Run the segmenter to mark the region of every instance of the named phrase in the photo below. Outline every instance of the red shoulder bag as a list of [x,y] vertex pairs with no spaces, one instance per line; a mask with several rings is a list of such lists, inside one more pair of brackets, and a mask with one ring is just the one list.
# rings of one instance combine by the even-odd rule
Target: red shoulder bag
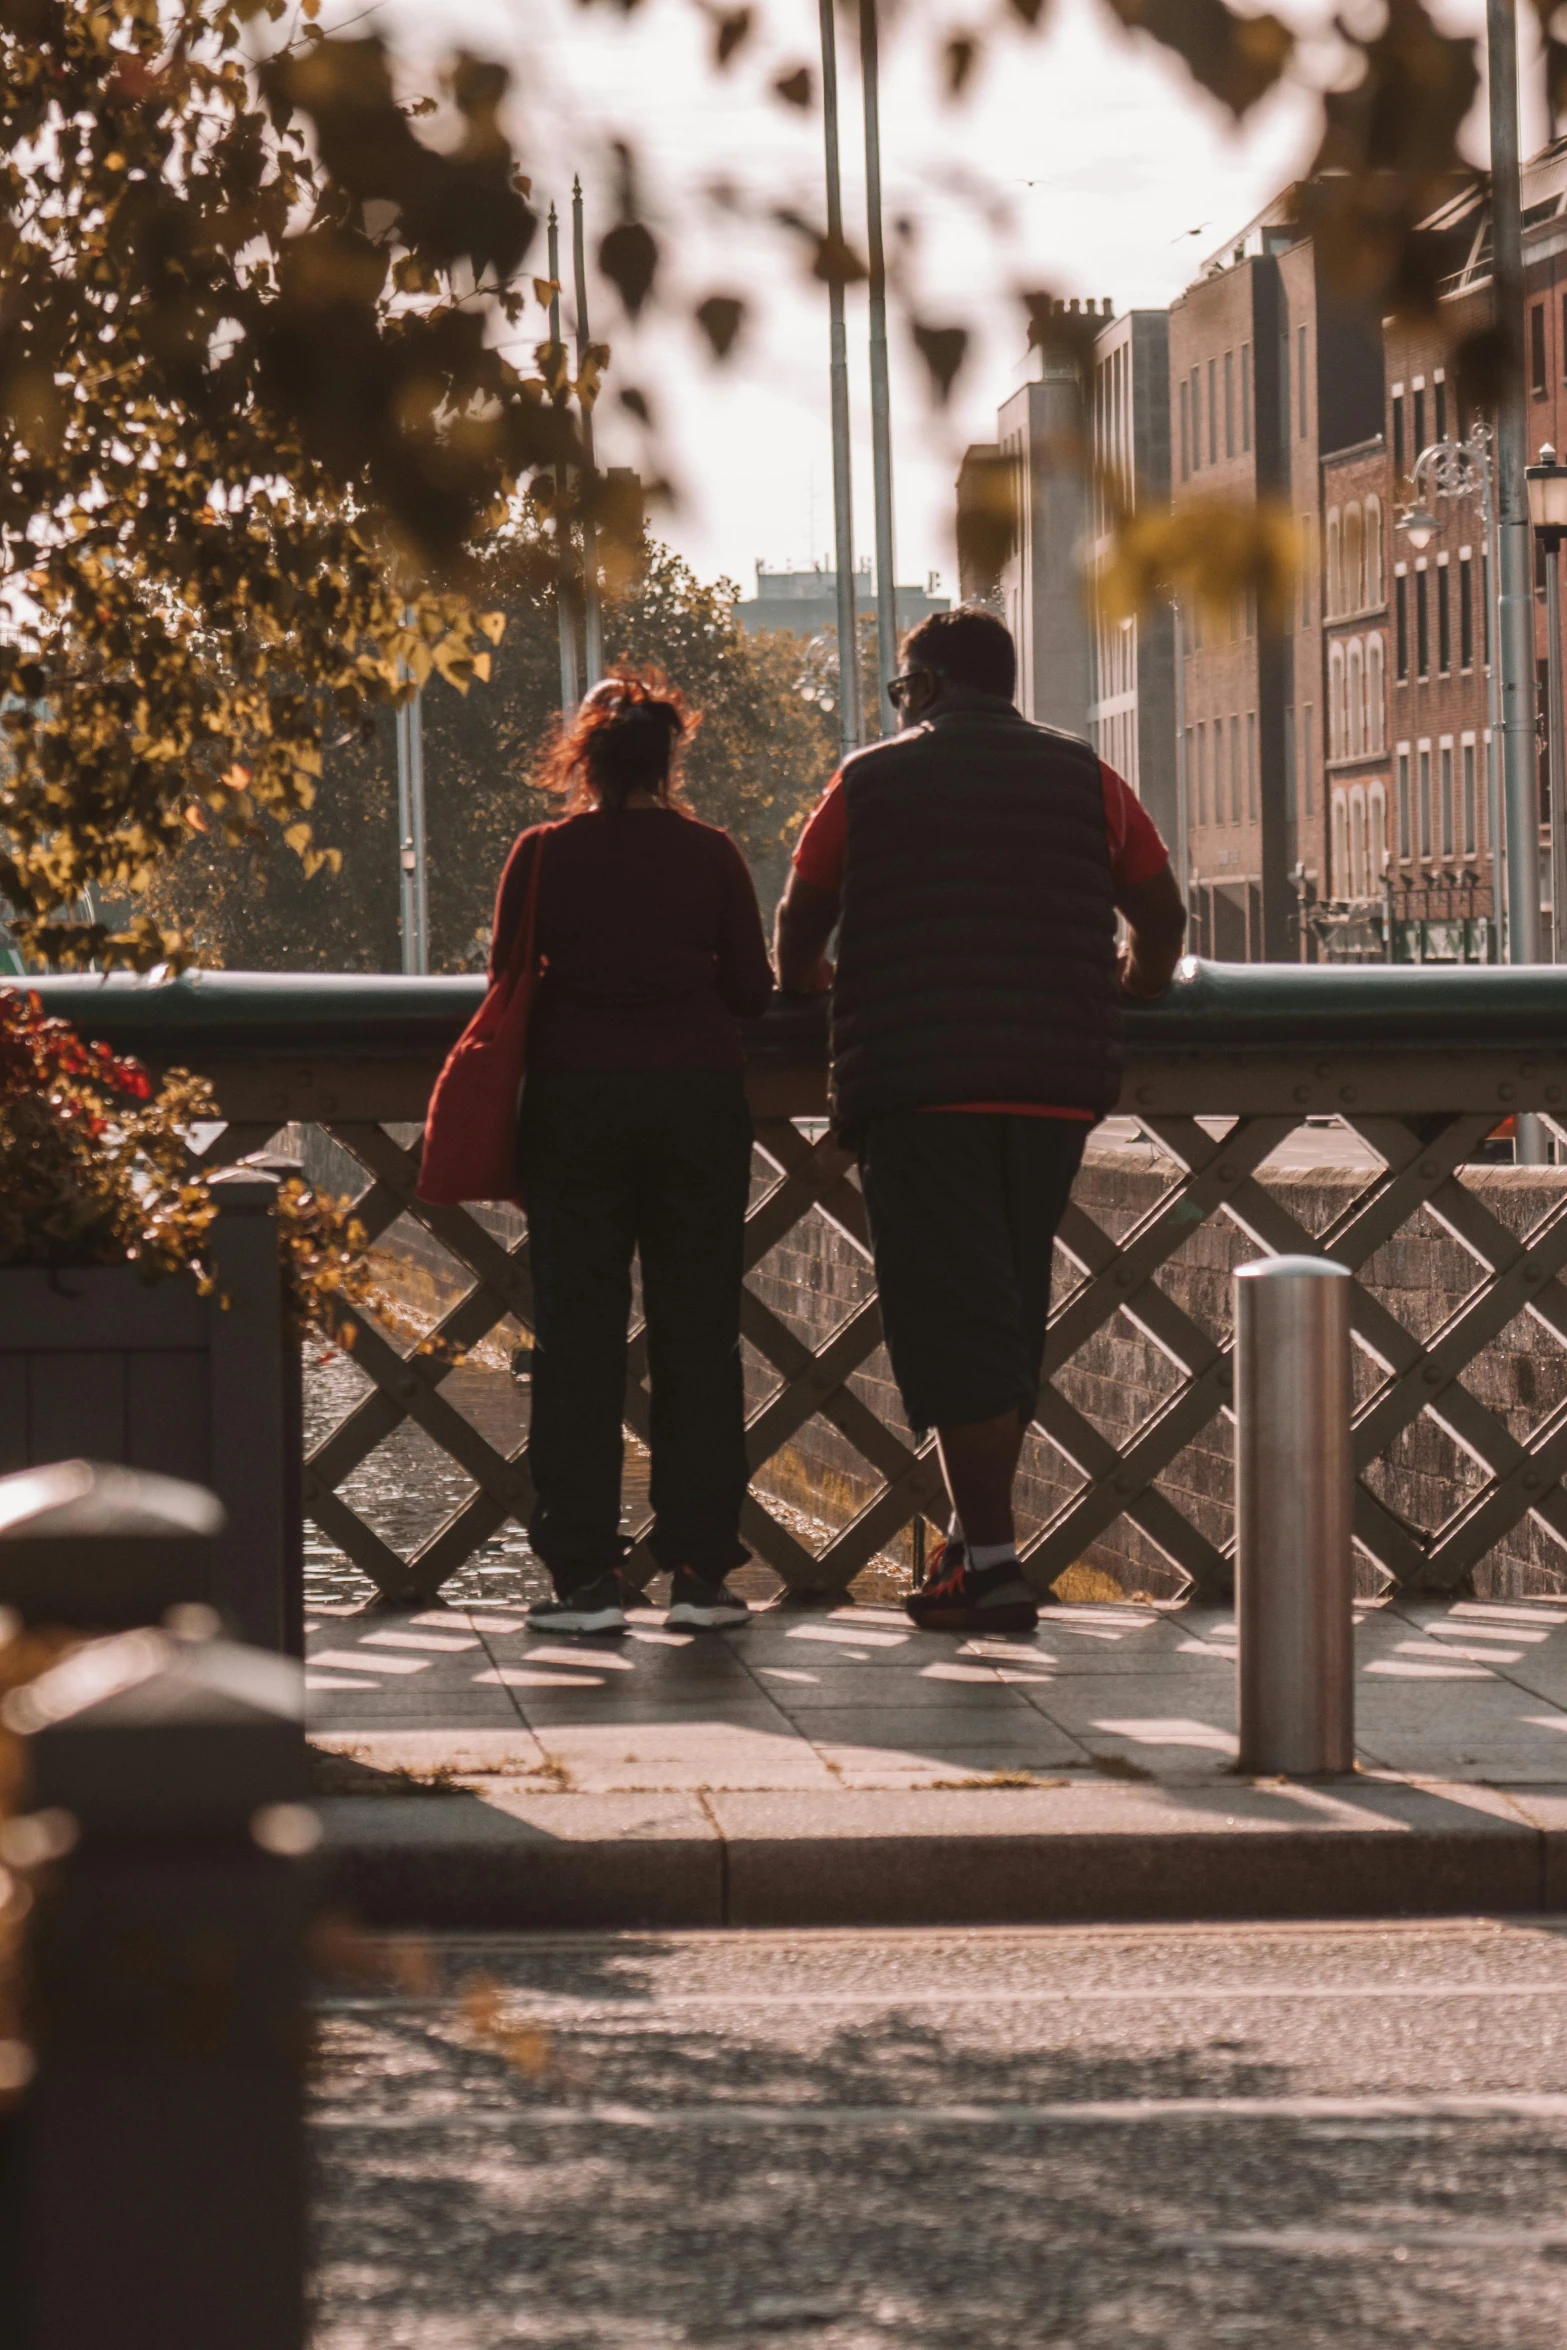
[[534,855],[516,946],[504,972],[491,985],[483,1002],[451,1051],[433,1088],[426,1114],[417,1196],[432,1204],[517,1200],[517,1119],[526,1068],[528,1030],[539,978],[535,942],[544,842],[542,835]]

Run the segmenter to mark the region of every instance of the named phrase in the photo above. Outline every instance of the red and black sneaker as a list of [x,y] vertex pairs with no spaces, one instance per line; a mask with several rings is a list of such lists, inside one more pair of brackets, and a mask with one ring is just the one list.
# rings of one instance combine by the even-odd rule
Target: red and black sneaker
[[1029,1632],[1037,1626],[1039,1610],[1035,1595],[1015,1558],[980,1571],[971,1566],[963,1541],[952,1537],[934,1555],[925,1585],[905,1601],[906,1613],[920,1629],[971,1632]]

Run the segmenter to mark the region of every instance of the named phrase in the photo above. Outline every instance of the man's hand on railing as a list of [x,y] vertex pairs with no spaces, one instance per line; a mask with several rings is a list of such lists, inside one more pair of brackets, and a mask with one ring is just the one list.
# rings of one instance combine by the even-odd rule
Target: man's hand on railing
[[1146,881],[1118,886],[1115,901],[1128,926],[1128,940],[1120,960],[1120,983],[1123,996],[1134,999],[1152,999],[1166,990],[1180,959],[1186,926],[1186,913],[1169,862]]

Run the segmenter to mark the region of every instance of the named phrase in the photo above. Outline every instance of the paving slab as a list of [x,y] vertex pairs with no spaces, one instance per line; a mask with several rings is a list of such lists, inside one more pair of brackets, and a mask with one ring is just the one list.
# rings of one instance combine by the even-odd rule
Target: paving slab
[[765,1612],[734,1633],[694,1638],[641,1608],[625,1641],[543,1640],[518,1612],[485,1608],[322,1617],[313,1622],[309,1696],[332,1859],[343,1895],[376,1922],[439,1925],[875,1924],[1298,1915],[1567,1906],[1567,1608],[1403,1601],[1361,1614],[1356,1633],[1359,1776],[1317,1785],[1241,1779],[1235,1771],[1235,1617],[1226,1609],[1052,1608],[1033,1637],[922,1636],[892,1607]]

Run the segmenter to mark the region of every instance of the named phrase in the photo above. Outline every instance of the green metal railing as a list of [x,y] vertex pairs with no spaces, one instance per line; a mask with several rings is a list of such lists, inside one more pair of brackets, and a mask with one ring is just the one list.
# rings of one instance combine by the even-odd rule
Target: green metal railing
[[[1062,1463],[1059,1503],[1028,1544],[1029,1568],[1043,1589],[1125,1519],[1204,1593],[1229,1585],[1224,1511],[1189,1507],[1179,1463],[1226,1409],[1231,1372],[1227,1311],[1199,1306],[1189,1267],[1195,1235],[1222,1224],[1242,1255],[1302,1249],[1335,1257],[1356,1274],[1354,1325],[1359,1354],[1357,1541],[1368,1560],[1404,1588],[1454,1589],[1524,1521],[1567,1544],[1567,1403],[1528,1415],[1498,1403],[1496,1378],[1472,1376],[1521,1314],[1547,1348],[1567,1348],[1567,1173],[1527,1170],[1530,1227],[1515,1231],[1475,1166],[1497,1121],[1524,1109],[1567,1118],[1567,971],[1187,965],[1159,1004],[1129,1007],[1121,1115],[1134,1121],[1160,1179],[1128,1226],[1112,1234],[1075,1201],[1060,1234],[1064,1263],[1036,1428]],[[531,1325],[526,1239],[507,1245],[464,1211],[424,1207],[414,1196],[418,1156],[387,1130],[418,1125],[440,1059],[481,995],[479,979],[196,973],[172,982],[70,976],[37,983],[47,1007],[122,1050],[210,1075],[227,1128],[208,1156],[242,1157],[292,1121],[316,1122],[366,1170],[359,1212],[373,1240],[408,1212],[465,1266],[473,1285],[439,1322],[441,1336],[469,1347],[508,1315]],[[531,1497],[523,1461],[488,1444],[442,1392],[442,1362],[404,1352],[366,1323],[354,1352],[375,1390],[314,1448],[306,1466],[306,1511],[390,1598],[428,1598],[507,1517],[524,1518]],[[936,1462],[873,1409],[864,1374],[881,1340],[874,1292],[814,1349],[748,1285],[743,1334],[773,1383],[751,1419],[754,1475],[820,1415],[865,1465],[873,1496],[814,1550],[754,1493],[745,1537],[794,1592],[838,1592],[916,1516],[942,1512]],[[763,1181],[750,1214],[748,1268],[755,1272],[803,1218],[824,1217],[863,1260],[869,1244],[853,1162],[825,1132],[823,1007],[783,1004],[747,1032]],[[444,1525],[404,1557],[350,1509],[341,1487],[401,1421],[413,1420],[461,1465],[473,1489]],[[1301,1124],[1335,1118],[1369,1148],[1322,1229],[1307,1229],[1269,1161]],[[1393,1311],[1368,1266],[1413,1224],[1458,1246],[1473,1282],[1415,1328]],[[1114,1333],[1128,1330],[1168,1368],[1167,1390],[1140,1423],[1114,1434],[1079,1401],[1085,1366],[1104,1368]],[[1428,1420],[1468,1467],[1425,1523],[1398,1503],[1386,1466]],[[646,1434],[645,1362],[634,1344],[625,1416]]]

